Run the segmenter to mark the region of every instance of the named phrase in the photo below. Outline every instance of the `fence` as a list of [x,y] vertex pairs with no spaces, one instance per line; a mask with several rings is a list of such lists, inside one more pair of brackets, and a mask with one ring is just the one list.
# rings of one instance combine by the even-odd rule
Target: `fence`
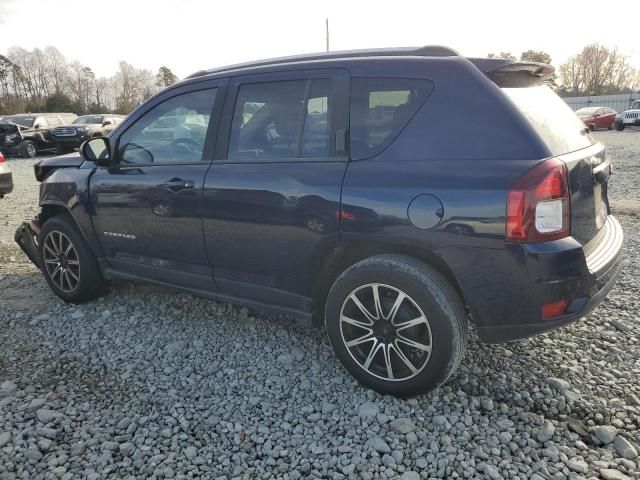
[[586,107],[608,107],[613,109],[618,112],[622,112],[628,109],[634,100],[640,99],[640,91],[631,93],[614,95],[589,96],[579,97],[565,97],[563,99],[574,111]]

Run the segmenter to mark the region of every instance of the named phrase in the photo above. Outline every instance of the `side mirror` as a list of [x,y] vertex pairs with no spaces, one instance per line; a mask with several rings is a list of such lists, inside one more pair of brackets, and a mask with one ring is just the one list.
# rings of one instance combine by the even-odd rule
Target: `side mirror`
[[111,148],[109,140],[105,137],[95,137],[97,138],[90,139],[86,141],[81,145],[80,150],[81,156],[86,160],[95,162],[99,166],[109,167],[112,163],[111,154]]
[[104,121],[102,125],[105,126],[112,125],[112,121],[111,120],[107,120],[105,121]]

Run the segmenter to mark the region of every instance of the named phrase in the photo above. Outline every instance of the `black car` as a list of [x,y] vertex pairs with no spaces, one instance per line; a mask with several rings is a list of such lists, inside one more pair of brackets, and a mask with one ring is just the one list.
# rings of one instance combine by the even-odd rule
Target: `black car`
[[56,145],[56,153],[61,154],[69,153],[80,146],[82,142],[90,138],[101,136],[107,136],[116,126],[122,122],[125,116],[113,114],[93,114],[76,117],[71,124],[57,127],[53,131],[53,135]]
[[468,323],[473,321],[482,341],[506,342],[561,326],[587,315],[610,291],[620,269],[623,233],[610,211],[606,188],[611,166],[603,148],[568,107],[544,82],[554,71],[547,65],[496,59],[466,58],[443,46],[416,49],[372,50],[316,54],[256,62],[200,72],[148,99],[106,138],[88,139],[77,154],[42,161],[35,168],[40,187],[41,214],[17,230],[16,241],[40,268],[53,291],[66,302],[87,302],[102,294],[109,279],[141,280],[169,286],[211,298],[285,312],[324,326],[338,358],[357,379],[380,392],[403,395],[429,390],[445,382],[462,360]]
[[9,193],[13,190],[13,185],[12,174],[11,170],[2,153],[0,153],[0,198]]
[[0,151],[6,155],[15,154],[27,158],[33,158],[41,151],[54,150],[56,145],[52,135],[52,130],[56,127],[72,122],[76,115],[71,113],[29,113],[3,117],[0,123]]

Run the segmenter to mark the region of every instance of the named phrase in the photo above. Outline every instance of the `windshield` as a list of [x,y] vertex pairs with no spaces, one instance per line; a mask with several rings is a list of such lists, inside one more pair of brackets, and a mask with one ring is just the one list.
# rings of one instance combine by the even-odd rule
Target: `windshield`
[[631,109],[640,109],[640,101],[636,101],[632,103]]
[[588,108],[583,108],[576,111],[576,114],[579,115],[590,115],[595,113],[598,109],[598,107],[590,107]]
[[10,116],[3,119],[3,123],[12,123],[20,125],[26,127],[32,127],[34,123],[35,117],[27,116]]
[[102,122],[102,117],[93,115],[94,116],[81,116],[76,118],[73,122],[74,125],[95,124],[101,124]]

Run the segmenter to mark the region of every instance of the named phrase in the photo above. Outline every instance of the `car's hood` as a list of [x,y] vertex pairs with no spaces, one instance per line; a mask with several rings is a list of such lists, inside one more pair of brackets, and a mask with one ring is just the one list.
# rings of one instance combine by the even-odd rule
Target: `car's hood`
[[626,110],[622,113],[624,114],[629,113],[640,113],[640,109],[632,109],[630,110]]
[[79,168],[84,162],[79,153],[76,152],[65,155],[43,159],[34,165],[35,176],[38,181],[42,181],[55,170],[62,168]]

